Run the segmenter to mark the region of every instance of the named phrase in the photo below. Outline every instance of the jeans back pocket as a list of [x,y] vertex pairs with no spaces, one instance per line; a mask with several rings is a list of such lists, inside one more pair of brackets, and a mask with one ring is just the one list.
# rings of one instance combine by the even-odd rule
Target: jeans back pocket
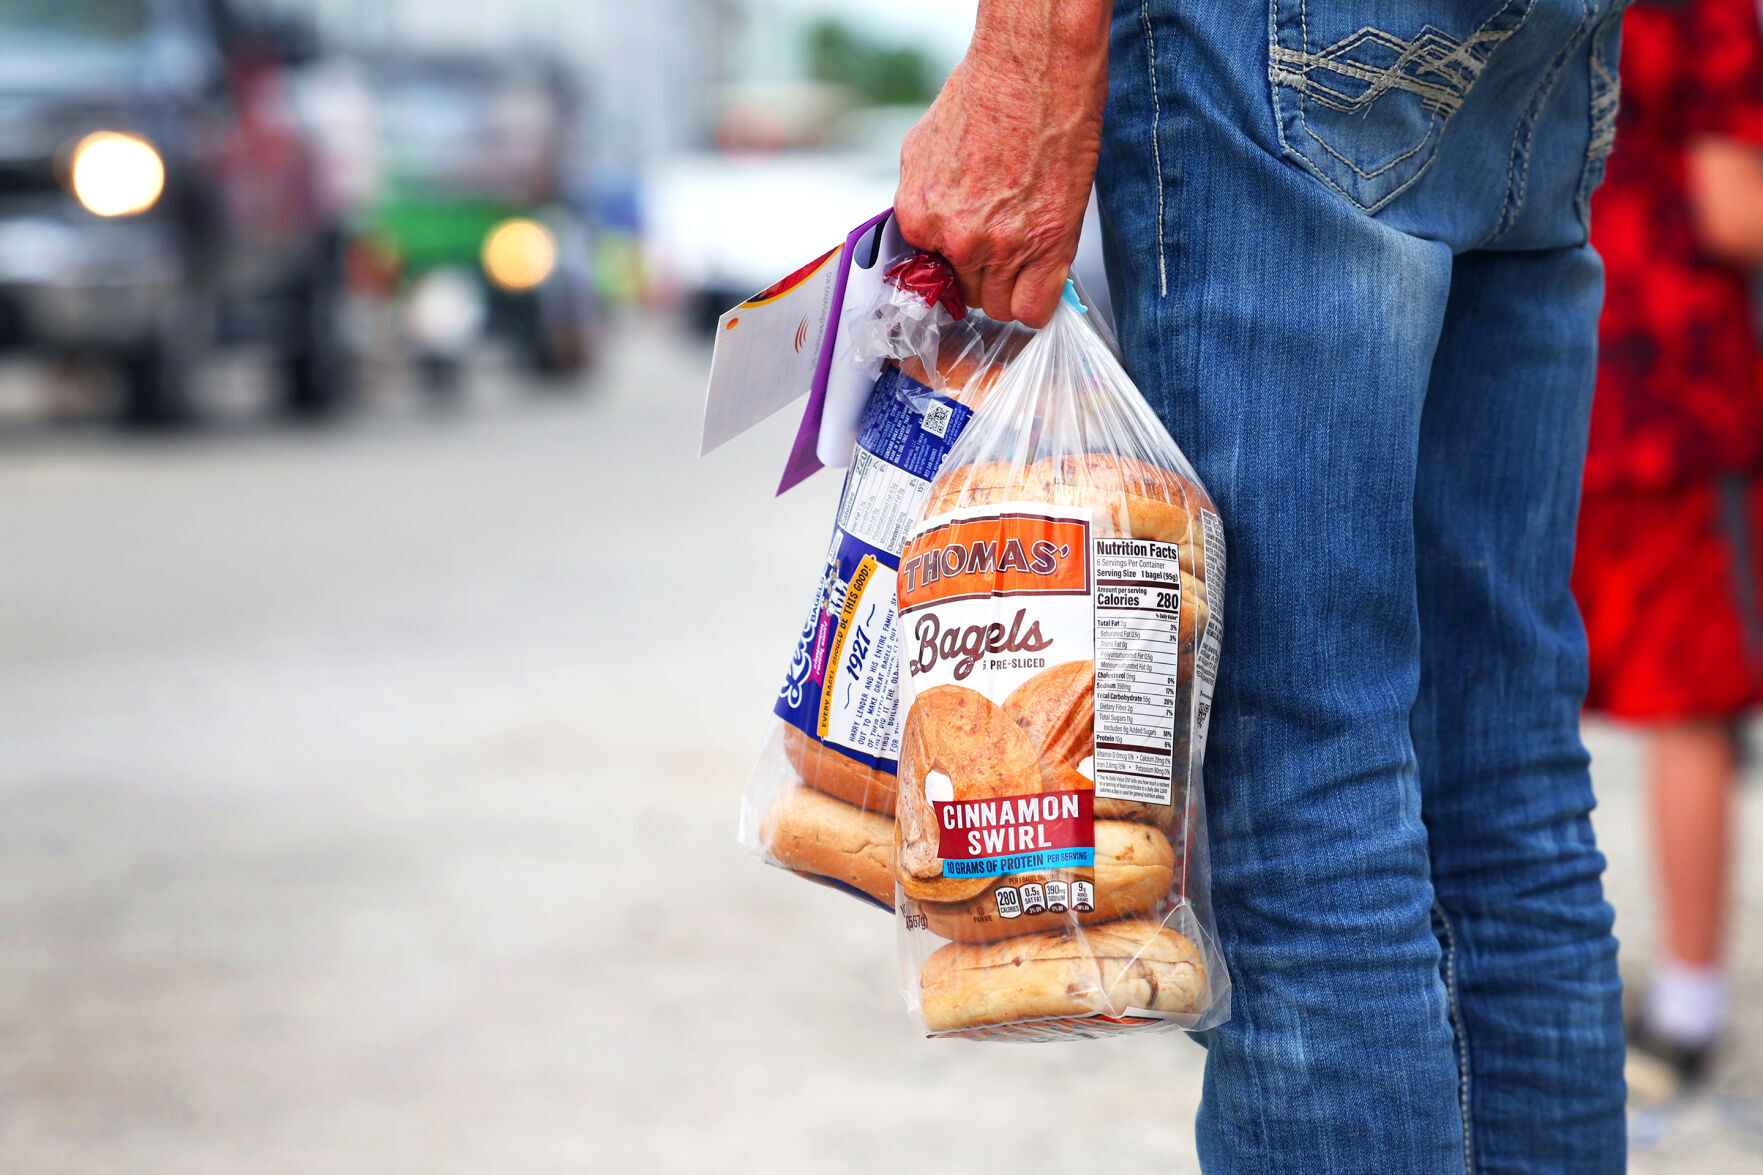
[[1433,159],[1442,127],[1462,103],[1494,50],[1521,26],[1535,0],[1272,0],[1269,73],[1275,114],[1284,151],[1364,211],[1375,212],[1418,179]]

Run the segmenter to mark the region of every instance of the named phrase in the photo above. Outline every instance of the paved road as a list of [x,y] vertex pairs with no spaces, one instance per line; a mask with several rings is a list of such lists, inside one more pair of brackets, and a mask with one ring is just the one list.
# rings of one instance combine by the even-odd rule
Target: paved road
[[[1196,1171],[1190,1132],[1203,1054],[1179,1037],[1035,1048],[924,1043],[911,1035],[894,990],[891,932],[883,916],[743,859],[731,841],[734,804],[819,555],[837,485],[827,476],[778,503],[767,496],[789,431],[783,420],[700,463],[691,454],[705,352],[641,322],[628,328],[594,397],[523,397],[492,373],[485,402],[455,416],[382,406],[342,429],[300,433],[237,424],[173,441],[125,441],[98,430],[0,430],[0,1107],[0,1169],[12,1173],[609,1172]],[[1706,1099],[1636,1117],[1637,1172],[1735,1171],[1763,1159],[1761,871],[1746,859],[1745,1047]],[[1603,822],[1627,943],[1643,952],[1650,938],[1630,743],[1595,730]],[[1751,788],[1749,845],[1763,844],[1763,809]]]

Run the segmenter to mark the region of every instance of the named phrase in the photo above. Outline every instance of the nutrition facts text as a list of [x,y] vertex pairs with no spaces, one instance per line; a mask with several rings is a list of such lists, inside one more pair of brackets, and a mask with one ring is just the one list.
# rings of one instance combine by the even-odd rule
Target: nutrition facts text
[[1171,803],[1177,719],[1182,593],[1178,548],[1173,544],[1130,538],[1094,539],[1095,599],[1095,793],[1096,797],[1164,804]]

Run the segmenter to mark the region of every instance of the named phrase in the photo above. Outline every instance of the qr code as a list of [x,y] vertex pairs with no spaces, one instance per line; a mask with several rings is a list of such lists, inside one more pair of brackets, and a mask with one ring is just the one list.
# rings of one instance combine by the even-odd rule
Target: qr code
[[939,438],[944,438],[953,418],[953,414],[949,405],[935,402],[925,413],[922,424],[923,430]]

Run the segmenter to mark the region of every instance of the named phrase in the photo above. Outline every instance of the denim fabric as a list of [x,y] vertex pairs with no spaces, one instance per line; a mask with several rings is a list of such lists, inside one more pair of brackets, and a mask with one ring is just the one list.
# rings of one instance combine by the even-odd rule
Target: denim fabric
[[1197,1140],[1209,1173],[1620,1172],[1624,1167],[1622,1048],[1615,939],[1588,817],[1593,801],[1578,726],[1587,652],[1568,580],[1602,294],[1602,266],[1586,243],[1585,204],[1608,148],[1618,13],[1607,0],[1276,0],[1263,5],[1121,0],[1115,14],[1100,199],[1116,315],[1131,370],[1221,506],[1230,554],[1225,640],[1205,770],[1220,943],[1234,983],[1234,1019],[1211,1034]]

